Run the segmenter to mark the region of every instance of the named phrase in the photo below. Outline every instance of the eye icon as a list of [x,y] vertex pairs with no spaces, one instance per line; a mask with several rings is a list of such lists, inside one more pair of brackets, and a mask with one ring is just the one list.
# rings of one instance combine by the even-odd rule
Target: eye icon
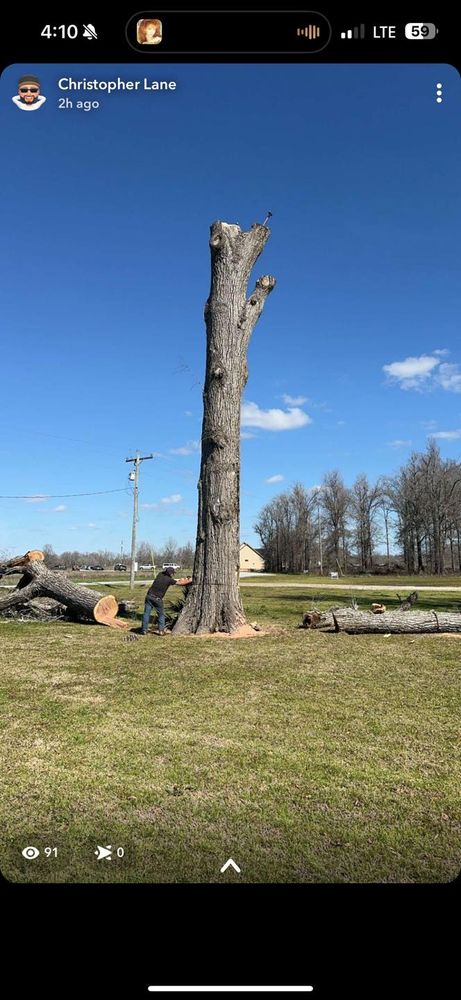
[[32,846],[28,846],[22,850],[22,854],[26,859],[31,860],[35,859],[39,856],[40,852],[37,848]]

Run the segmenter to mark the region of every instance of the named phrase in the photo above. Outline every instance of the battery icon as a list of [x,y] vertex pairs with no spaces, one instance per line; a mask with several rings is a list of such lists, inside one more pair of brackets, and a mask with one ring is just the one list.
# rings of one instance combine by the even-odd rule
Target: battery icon
[[433,23],[409,23],[405,25],[405,37],[408,39],[413,40],[434,39],[439,31]]

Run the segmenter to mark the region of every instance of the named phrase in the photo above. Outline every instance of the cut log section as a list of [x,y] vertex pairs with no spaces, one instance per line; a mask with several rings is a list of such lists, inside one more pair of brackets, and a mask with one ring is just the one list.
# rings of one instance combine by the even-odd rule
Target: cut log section
[[382,633],[384,634],[429,633],[443,632],[448,633],[461,633],[461,613],[451,612],[441,612],[433,610],[425,611],[406,611],[403,615],[400,609],[376,615],[371,612],[360,611],[349,608],[343,608],[332,613],[333,623],[336,631],[351,634]]
[[117,619],[116,616],[118,612],[118,604],[116,600],[112,595],[108,595],[101,598],[96,604],[93,610],[93,615],[96,622],[113,627],[122,629],[131,628],[131,623],[124,620]]
[[310,629],[315,628],[321,624],[323,616],[319,611],[312,611],[304,613],[302,624],[297,627],[302,628]]
[[22,573],[21,578],[14,591],[0,600],[0,616],[3,611],[10,611],[15,607],[26,610],[30,600],[40,597],[51,598],[65,607],[69,616],[79,621],[93,621],[115,628],[129,628],[131,623],[117,619],[118,605],[116,599],[111,595],[103,595],[88,588],[72,583],[65,574],[52,572],[44,564],[44,553],[38,550],[31,550],[23,556],[19,556],[0,567],[0,576]]
[[28,564],[33,561],[45,561],[45,554],[40,550],[30,550],[23,555],[15,557],[4,564],[3,565],[4,568],[15,567],[20,567]]
[[351,606],[331,607],[327,612],[321,612],[317,609],[304,613],[302,624],[297,628],[318,629],[332,629],[336,632],[342,632],[350,634],[373,634],[461,633],[461,612],[442,612],[432,609],[428,611],[416,611],[412,610],[419,596],[416,591],[410,594],[408,598],[402,601],[398,594],[400,603],[396,610],[386,611],[384,604],[372,603],[370,611],[360,611],[355,598],[351,598]]

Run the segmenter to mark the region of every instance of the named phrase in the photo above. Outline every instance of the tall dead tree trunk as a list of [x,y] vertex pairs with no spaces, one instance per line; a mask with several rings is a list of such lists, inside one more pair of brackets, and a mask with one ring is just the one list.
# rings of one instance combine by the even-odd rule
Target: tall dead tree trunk
[[183,609],[173,630],[175,634],[209,633],[218,631],[233,632],[246,621],[239,591],[239,550],[240,408],[242,392],[248,377],[246,358],[249,340],[269,294],[276,283],[272,276],[259,277],[251,294],[247,298],[247,286],[251,271],[270,235],[269,229],[263,224],[254,224],[249,231],[242,231],[239,226],[216,221],[211,227],[211,290],[205,309],[207,347],[200,477],[198,485],[198,517],[196,547],[192,583]]

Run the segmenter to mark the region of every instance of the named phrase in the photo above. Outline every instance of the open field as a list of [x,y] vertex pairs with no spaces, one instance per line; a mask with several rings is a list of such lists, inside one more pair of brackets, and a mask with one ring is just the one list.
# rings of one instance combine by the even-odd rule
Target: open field
[[[420,575],[410,576],[359,574],[351,576],[342,576],[337,579],[331,579],[328,574],[323,576],[312,574],[274,574],[267,577],[267,581],[272,587],[281,584],[312,584],[326,586],[350,585],[351,588],[362,585],[378,589],[382,586],[388,586],[395,587],[397,591],[402,587],[410,587],[417,590],[422,586],[440,589],[449,589],[453,587],[461,587],[461,574],[447,574],[442,577],[431,575]],[[263,575],[245,578],[245,584],[256,585],[265,582],[265,576]]]
[[[318,590],[282,586],[265,589],[245,580],[241,590],[250,622],[256,619],[267,633],[234,642],[155,636],[128,643],[123,635],[98,626],[0,622],[2,734],[5,749],[1,826],[2,871],[8,878],[21,881],[294,882],[428,882],[453,880],[461,868],[461,829],[459,736],[461,643],[456,636],[347,636],[296,630],[305,609],[347,602],[348,594],[318,580]],[[457,609],[460,597],[443,590],[420,595],[419,608]],[[98,862],[93,854],[97,844],[125,847],[125,858]],[[359,606],[366,607],[381,595],[381,577],[374,591],[357,593]],[[43,852],[36,861],[25,861],[20,850],[31,843]],[[218,870],[230,856],[241,866],[241,875]],[[44,847],[58,847],[58,857],[44,858]],[[138,587],[134,595],[140,612],[145,592]],[[102,588],[122,599],[127,588]],[[397,603],[396,596],[385,594],[388,608]]]
[[[345,584],[353,586],[364,585],[376,587],[387,586],[395,586],[397,590],[404,586],[414,589],[423,586],[442,588],[461,587],[461,574],[447,574],[442,577],[431,575],[381,575],[377,576],[364,574],[359,574],[352,576],[343,576],[337,580],[330,578],[328,574],[323,576],[312,574],[266,574],[244,577],[245,585],[256,585],[266,582],[273,586],[281,584],[313,584],[330,585]],[[103,573],[89,572],[77,572],[69,574],[71,578],[83,582],[94,582],[99,579],[110,580],[115,583],[129,581],[130,573],[114,573],[111,569]],[[136,574],[136,580],[144,580],[147,586],[156,574],[148,571],[141,571]],[[192,569],[186,567],[177,572],[177,576],[186,576],[192,574]]]

